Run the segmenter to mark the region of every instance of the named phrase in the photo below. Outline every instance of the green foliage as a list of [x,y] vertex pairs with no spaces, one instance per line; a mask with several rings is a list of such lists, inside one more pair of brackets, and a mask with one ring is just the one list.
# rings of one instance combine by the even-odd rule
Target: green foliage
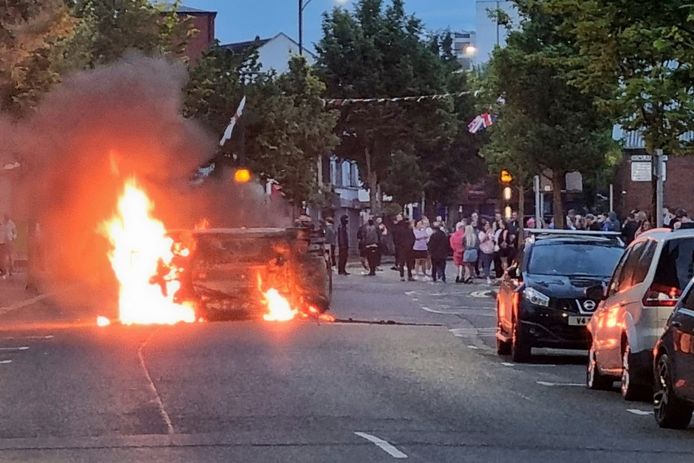
[[74,14],[91,33],[87,46],[89,51],[89,65],[93,66],[112,62],[118,59],[129,50],[138,50],[146,55],[170,54],[181,57],[187,41],[195,32],[188,17],[176,14],[178,2],[173,5],[154,5],[148,0],[119,0],[115,1],[93,0],[76,0],[72,2]]
[[0,110],[11,113],[17,117],[25,113],[44,91],[58,80],[59,73],[63,65],[63,55],[75,31],[75,21],[70,16],[67,8],[61,0],[13,0],[5,2],[0,11]]
[[237,156],[240,162],[264,179],[272,178],[280,183],[287,198],[296,203],[307,201],[320,202],[313,194],[316,190],[316,170],[318,158],[330,152],[340,140],[333,134],[337,118],[337,112],[324,110],[322,99],[325,87],[306,65],[305,60],[299,57],[293,58],[288,73],[279,76],[258,72],[257,57],[253,52],[237,55],[216,45],[203,56],[191,71],[191,78],[186,91],[185,114],[202,122],[214,133],[222,133],[243,95],[247,97],[246,107],[232,138],[218,155],[218,162],[230,161],[232,154]]
[[694,68],[694,6],[678,0],[664,0],[656,3],[648,0],[548,0],[550,10],[563,18],[561,26],[576,45],[576,55],[560,57],[567,68],[566,76],[585,93],[597,96],[600,109],[617,119],[626,128],[643,132],[648,152],[660,147],[670,153],[682,152],[684,148],[678,139],[684,132],[694,129]]
[[[555,193],[554,200],[555,211],[562,211],[560,191],[565,173],[578,169],[586,176],[605,167],[610,146],[609,121],[598,113],[592,97],[583,93],[564,79],[565,69],[560,58],[571,56],[574,52],[559,30],[559,18],[548,13],[539,2],[518,0],[517,4],[524,17],[521,29],[509,35],[507,48],[495,50],[487,75],[487,89],[493,95],[505,94],[506,104],[499,108],[499,120],[492,130],[490,143],[482,151],[494,173],[503,168],[511,170],[518,186],[527,186],[532,176],[547,170],[552,172]],[[558,212],[554,214],[558,225],[562,226],[563,213]]]
[[382,185],[383,189],[399,203],[406,204],[418,201],[421,197],[422,186],[425,182],[426,178],[419,165],[419,160],[416,155],[400,150],[398,150],[391,154],[391,162]]
[[[403,0],[359,0],[352,12],[337,8],[323,18],[323,37],[317,46],[318,56],[317,70],[326,85],[329,98],[391,97],[440,93],[465,89],[465,80],[450,78],[458,66],[452,51],[451,34],[442,34],[425,41],[421,21],[405,14]],[[385,194],[402,195],[392,177],[404,177],[413,192],[427,191],[427,197],[433,200],[450,201],[450,184],[460,184],[463,160],[459,125],[470,116],[471,105],[466,106],[467,114],[463,116],[458,112],[460,101],[446,100],[358,105],[346,105],[341,112],[337,132],[343,139],[337,154],[344,158],[356,160],[371,192],[371,209],[377,212],[380,207],[377,191],[382,184]],[[393,164],[394,160],[411,164],[415,161],[421,175],[414,171],[409,174]]]

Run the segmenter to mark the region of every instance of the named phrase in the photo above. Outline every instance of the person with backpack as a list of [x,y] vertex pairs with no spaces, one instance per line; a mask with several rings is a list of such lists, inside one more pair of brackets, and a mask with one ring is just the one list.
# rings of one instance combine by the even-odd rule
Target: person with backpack
[[467,225],[465,229],[465,235],[463,240],[464,246],[463,256],[464,272],[464,283],[471,283],[476,275],[476,269],[475,267],[479,258],[479,238],[472,225]]
[[381,243],[381,234],[373,219],[369,219],[367,223],[363,228],[362,239],[367,261],[369,271],[368,276],[375,276],[378,263],[378,254]]

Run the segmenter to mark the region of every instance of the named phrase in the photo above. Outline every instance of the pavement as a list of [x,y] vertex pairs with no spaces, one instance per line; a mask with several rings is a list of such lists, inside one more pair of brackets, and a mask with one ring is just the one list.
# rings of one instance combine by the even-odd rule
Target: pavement
[[[542,461],[583,462],[653,462],[691,459],[694,449],[694,429],[682,432],[659,430],[650,414],[650,404],[622,401],[617,392],[594,392],[583,388],[584,352],[539,351],[535,363],[518,365],[494,352],[494,301],[486,284],[462,285],[425,282],[400,282],[396,272],[387,269],[373,277],[355,275],[335,277],[333,311],[340,323],[299,322],[271,323],[258,321],[203,323],[165,327],[97,327],[76,321],[72,308],[51,307],[50,298],[12,312],[11,323],[4,323],[9,314],[0,317],[0,461],[101,462],[141,461],[158,462],[388,462],[401,459],[417,462],[528,462]],[[37,311],[42,315],[41,323],[32,323]]]

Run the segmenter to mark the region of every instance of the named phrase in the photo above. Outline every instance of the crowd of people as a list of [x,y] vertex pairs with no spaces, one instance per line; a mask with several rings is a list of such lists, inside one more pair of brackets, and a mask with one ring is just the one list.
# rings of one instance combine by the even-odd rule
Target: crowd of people
[[[501,276],[512,260],[517,245],[520,226],[518,215],[514,212],[510,220],[506,220],[499,214],[488,220],[482,219],[476,212],[456,224],[453,232],[449,232],[444,221],[439,216],[432,222],[426,217],[416,220],[406,220],[402,214],[396,215],[392,224],[387,227],[381,218],[369,218],[357,233],[357,244],[364,275],[372,276],[381,270],[382,256],[391,243],[395,259],[392,269],[399,272],[402,281],[422,281],[446,282],[446,262],[451,256],[456,269],[456,283],[472,283],[475,278],[483,278],[490,284]],[[330,245],[333,264],[337,266],[339,275],[349,275],[346,266],[350,250],[348,216],[342,216],[337,230],[332,219],[326,219],[326,239]]]
[[[382,271],[381,264],[382,256],[387,252],[395,255],[395,263],[392,269],[399,272],[402,281],[423,281],[446,282],[446,263],[451,257],[456,270],[456,283],[473,283],[478,277],[490,284],[502,277],[504,272],[512,262],[519,244],[521,225],[517,212],[513,212],[508,220],[497,212],[494,217],[484,218],[474,211],[470,216],[461,220],[449,231],[444,220],[439,216],[432,222],[425,216],[418,220],[408,220],[401,214],[397,214],[389,225],[385,224],[382,218],[369,218],[359,229],[357,235],[357,246],[364,275],[372,276]],[[627,244],[656,225],[645,211],[633,210],[627,215],[622,223],[615,212],[583,215],[571,208],[564,219],[564,230],[608,231],[621,233]],[[351,248],[348,217],[343,215],[337,228],[332,218],[325,221],[326,238],[331,248],[331,258],[340,275],[349,275],[346,267]],[[694,222],[689,217],[686,210],[665,208],[663,220],[665,226],[673,229],[694,228]],[[523,229],[556,228],[554,219],[544,220],[539,223],[532,217],[525,220]]]

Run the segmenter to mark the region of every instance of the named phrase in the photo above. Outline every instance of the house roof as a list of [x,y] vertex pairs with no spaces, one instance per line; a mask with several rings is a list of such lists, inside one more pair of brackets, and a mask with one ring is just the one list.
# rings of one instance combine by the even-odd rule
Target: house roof
[[222,48],[230,50],[236,53],[240,52],[244,52],[250,48],[258,48],[264,45],[269,42],[272,38],[262,39],[256,36],[256,39],[248,41],[238,42],[226,44],[222,44]]
[[[198,9],[181,4],[176,8],[176,13],[183,14],[189,14],[193,15],[198,14],[210,14],[215,15],[218,13],[215,11]],[[174,3],[170,1],[166,1],[162,2],[156,2],[164,7],[165,9],[170,10],[174,5]]]
[[[628,131],[623,129],[618,124],[613,127],[613,140],[623,142],[623,149],[645,149],[645,141],[641,132],[637,131]],[[684,132],[679,138],[682,143],[690,143],[694,142],[694,131]]]
[[[258,36],[256,39],[248,41],[223,44],[222,47],[237,53],[245,51],[252,47],[255,48],[260,48],[269,42],[279,38],[284,37],[298,47],[298,43],[288,35],[282,32],[281,32],[272,37],[262,39]],[[315,60],[316,58],[315,54],[313,53],[304,46],[303,53]]]

